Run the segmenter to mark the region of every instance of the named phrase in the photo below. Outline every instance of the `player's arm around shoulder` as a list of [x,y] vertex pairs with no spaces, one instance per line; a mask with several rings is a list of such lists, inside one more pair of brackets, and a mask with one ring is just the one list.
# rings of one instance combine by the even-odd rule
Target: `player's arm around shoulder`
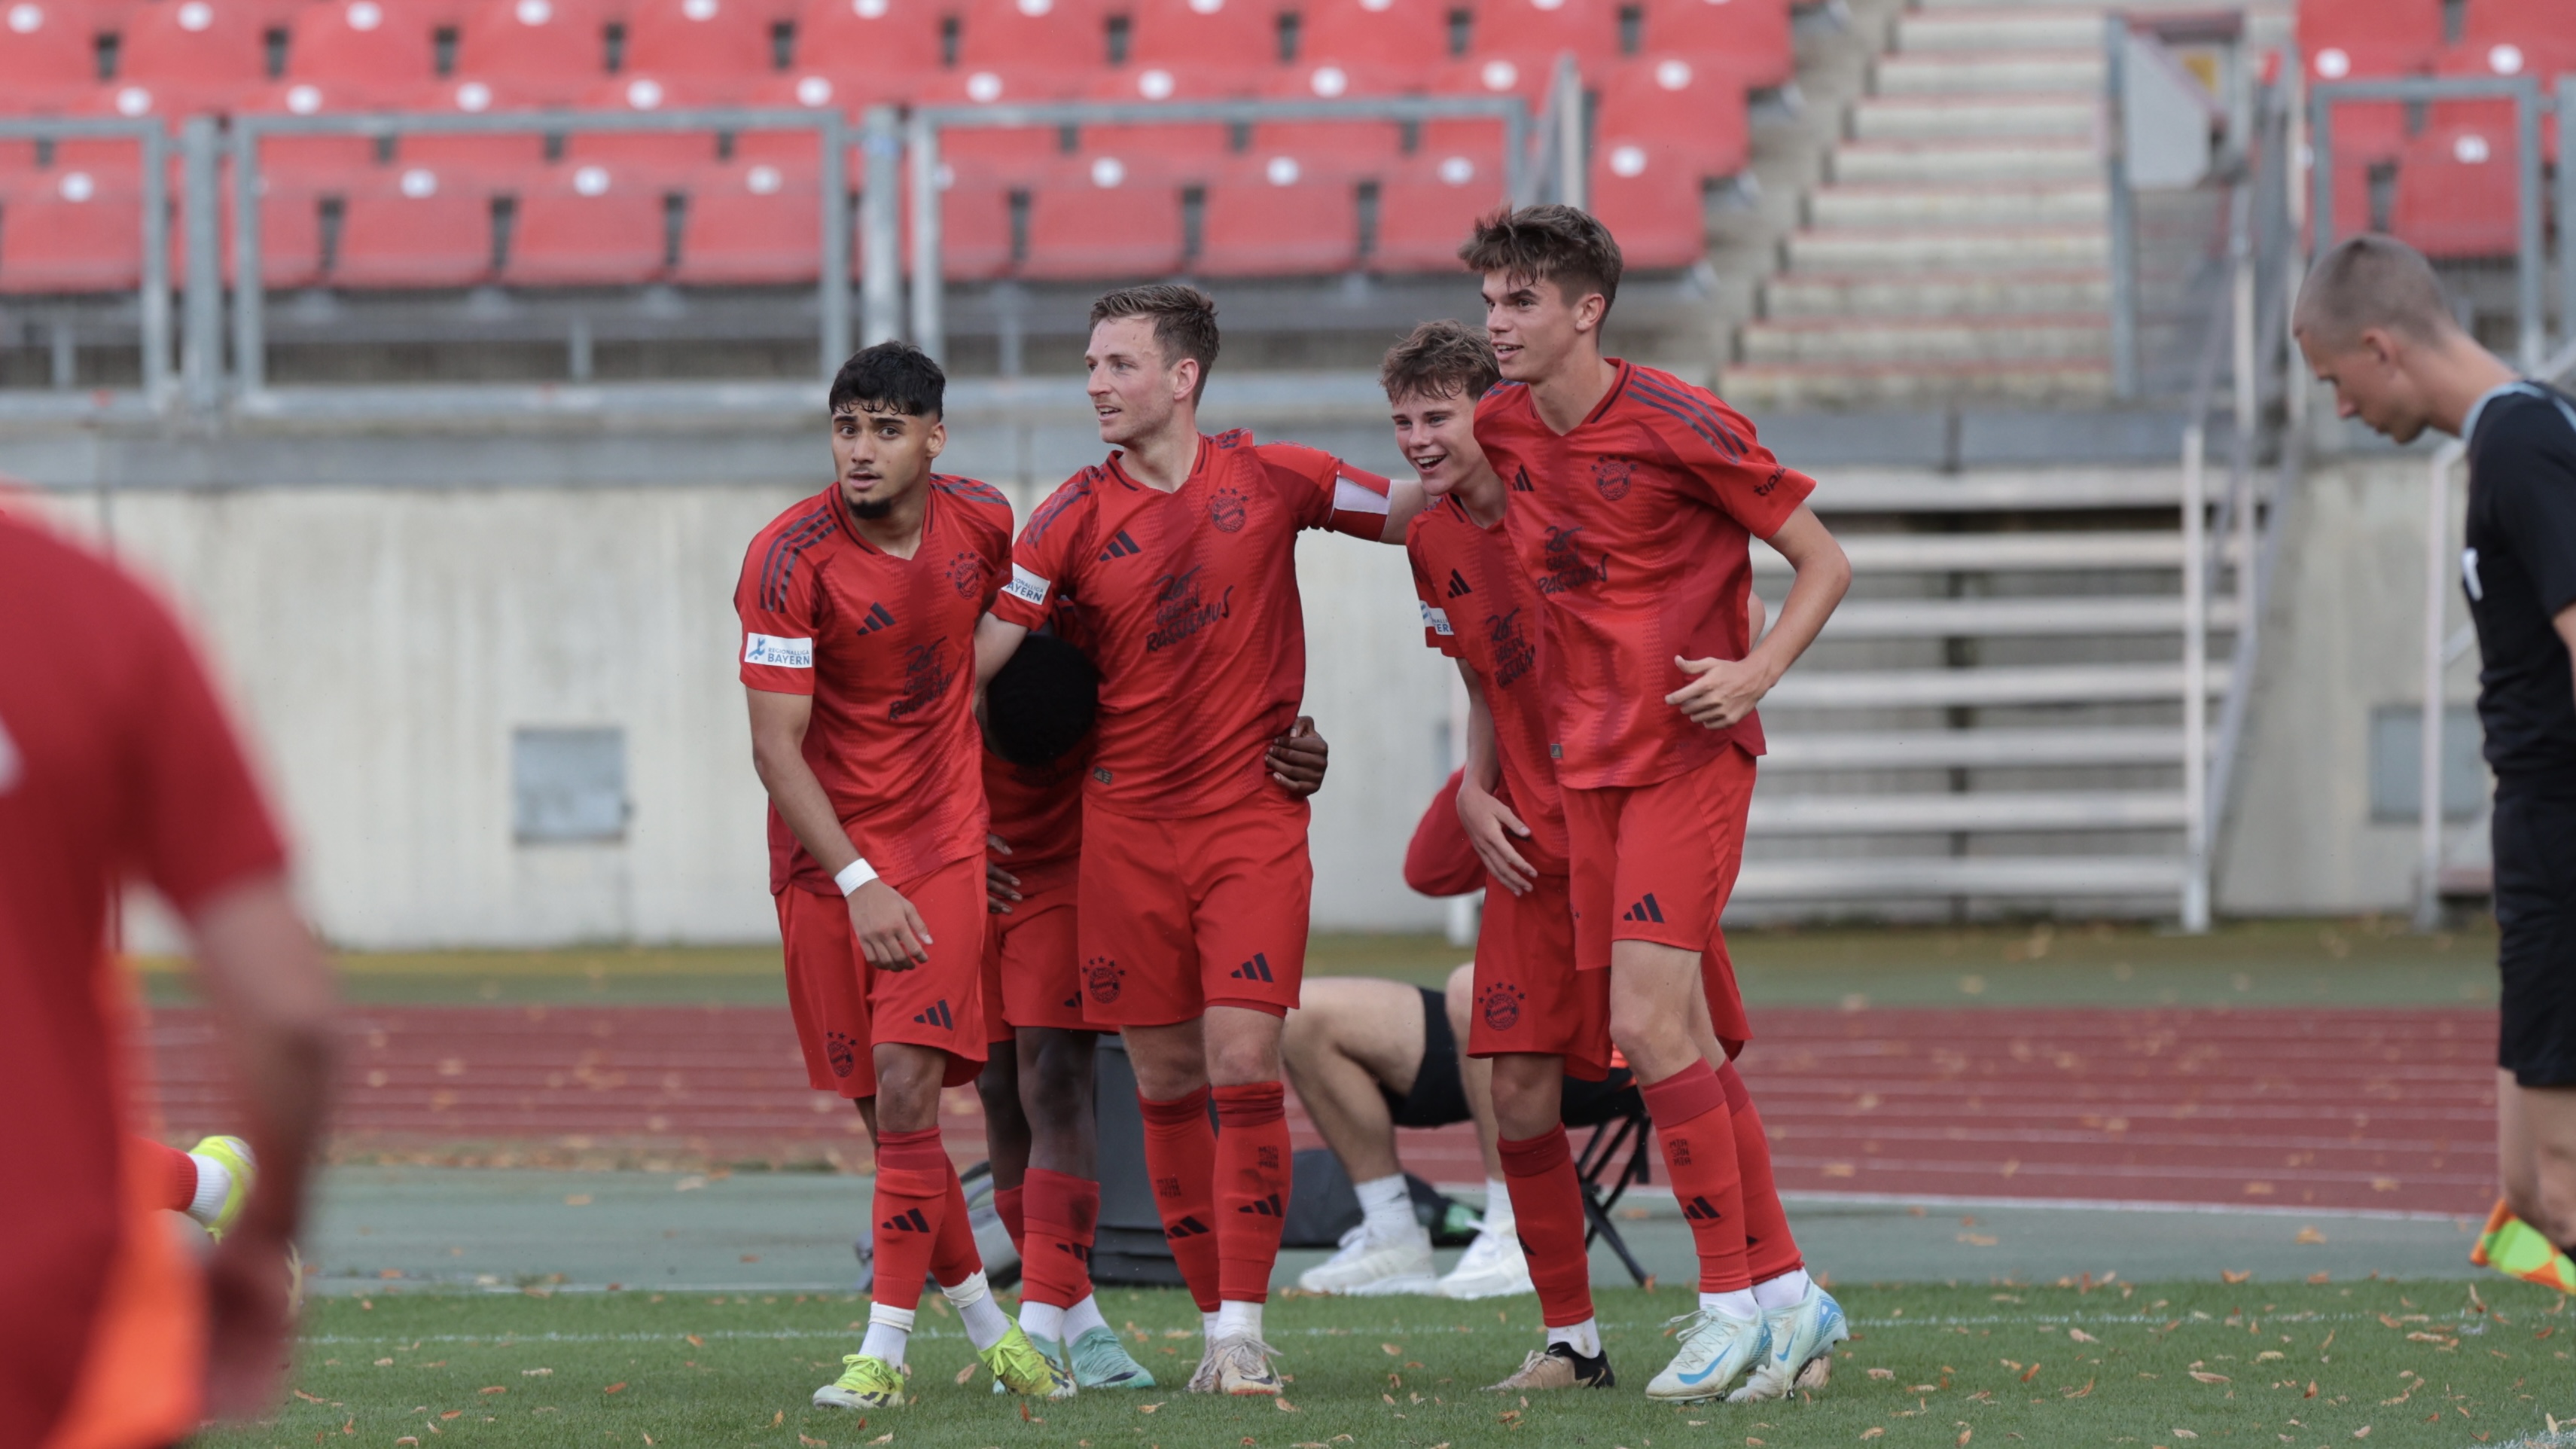
[[1321,528],[1359,538],[1397,545],[1405,543],[1408,524],[1421,512],[1427,500],[1417,480],[1394,480],[1355,467],[1328,453],[1295,443],[1256,444],[1255,451],[1277,480],[1293,480],[1292,492],[1304,494],[1305,506],[1296,508],[1302,527]]
[[974,633],[975,685],[979,692],[1012,656],[1024,638],[1047,621],[1048,614],[1082,556],[1082,541],[1089,535],[1094,491],[1101,477],[1098,467],[1086,467],[1063,483],[1034,509],[1009,551],[1008,576],[991,597]]

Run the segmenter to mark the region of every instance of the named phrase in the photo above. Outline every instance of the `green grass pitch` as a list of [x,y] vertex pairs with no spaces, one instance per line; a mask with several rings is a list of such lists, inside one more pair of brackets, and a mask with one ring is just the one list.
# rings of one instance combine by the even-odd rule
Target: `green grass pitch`
[[1642,1390],[1670,1353],[1661,1325],[1694,1301],[1682,1290],[1601,1292],[1599,1307],[1619,1389],[1508,1399],[1477,1388],[1511,1371],[1540,1336],[1535,1300],[1276,1299],[1267,1320],[1291,1382],[1284,1400],[1195,1398],[1177,1390],[1197,1360],[1196,1314],[1178,1291],[1110,1290],[1102,1307],[1165,1387],[1030,1405],[990,1395],[951,1313],[932,1294],[912,1346],[914,1403],[865,1417],[809,1407],[808,1396],[855,1346],[866,1300],[839,1294],[384,1295],[311,1304],[289,1397],[274,1421],[207,1434],[208,1449],[324,1444],[772,1449],[1049,1444],[1075,1449],[1457,1448],[1508,1443],[1632,1449],[1689,1445],[2062,1446],[2448,1446],[2552,1442],[2550,1414],[2576,1420],[2576,1320],[2556,1293],[2500,1280],[2481,1283],[2178,1283],[2096,1286],[1848,1286],[1840,1294],[1856,1325],[1825,1392],[1806,1402],[1655,1407]]

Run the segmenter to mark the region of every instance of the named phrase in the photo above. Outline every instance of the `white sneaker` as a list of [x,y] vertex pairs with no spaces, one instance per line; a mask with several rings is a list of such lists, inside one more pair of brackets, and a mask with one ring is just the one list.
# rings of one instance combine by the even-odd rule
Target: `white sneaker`
[[1764,1313],[1769,1340],[1767,1353],[1753,1367],[1745,1385],[1728,1396],[1731,1403],[1786,1398],[1794,1387],[1820,1391],[1830,1379],[1833,1346],[1848,1339],[1849,1331],[1840,1305],[1824,1288],[1810,1281],[1805,1298],[1796,1305]]
[[1712,1309],[1701,1309],[1668,1321],[1668,1327],[1678,1329],[1681,1342],[1675,1358],[1647,1386],[1649,1400],[1674,1403],[1700,1402],[1721,1397],[1736,1378],[1761,1358],[1769,1342],[1766,1322],[1761,1317],[1737,1318]]
[[1419,1294],[1435,1295],[1439,1292],[1429,1234],[1418,1225],[1411,1225],[1389,1240],[1371,1239],[1365,1223],[1344,1234],[1335,1257],[1300,1275],[1299,1286],[1306,1292],[1359,1296]]
[[1466,1300],[1530,1294],[1535,1292],[1525,1256],[1516,1234],[1508,1229],[1499,1232],[1488,1229],[1480,1232],[1451,1271],[1439,1280],[1437,1291],[1446,1298]]

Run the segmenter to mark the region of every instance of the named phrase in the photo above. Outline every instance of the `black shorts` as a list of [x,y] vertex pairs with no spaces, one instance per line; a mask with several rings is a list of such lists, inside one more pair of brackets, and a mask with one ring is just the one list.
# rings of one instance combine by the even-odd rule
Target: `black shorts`
[[2498,1066],[2513,1073],[2520,1087],[2576,1087],[2576,794],[2504,787],[2498,789],[2492,821],[2494,904],[2499,927],[2500,1009]]
[[[1383,1089],[1395,1126],[1409,1128],[1437,1127],[1469,1120],[1471,1115],[1464,1092],[1460,1051],[1446,1014],[1445,995],[1440,991],[1422,988],[1425,1029],[1424,1053],[1411,1089],[1400,1097]],[[1569,1075],[1564,1078],[1561,1118],[1569,1126],[1591,1126],[1642,1108],[1630,1071],[1624,1067],[1614,1067],[1602,1081],[1588,1081]]]

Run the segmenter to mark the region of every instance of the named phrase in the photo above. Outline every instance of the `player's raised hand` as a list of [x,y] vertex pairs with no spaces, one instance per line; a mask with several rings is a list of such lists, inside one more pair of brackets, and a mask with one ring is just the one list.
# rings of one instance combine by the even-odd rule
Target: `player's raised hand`
[[921,916],[907,899],[880,878],[863,884],[847,898],[851,919],[865,958],[871,966],[888,971],[905,971],[928,962],[931,937]]
[[[1012,903],[1025,899],[1018,889],[1019,880],[988,855],[987,871],[988,914],[1012,914]],[[989,850],[1002,855],[1011,854],[1011,848],[1002,838],[988,833],[987,841]]]
[[1709,729],[1727,728],[1750,714],[1775,680],[1763,666],[1751,660],[1687,659],[1676,656],[1673,662],[1682,672],[1697,676],[1680,689],[1665,696],[1665,702],[1679,708],[1688,718]]
[[1311,717],[1299,716],[1289,733],[1273,738],[1267,751],[1266,758],[1272,779],[1293,797],[1303,798],[1316,793],[1322,785],[1327,770],[1329,746],[1316,730]]
[[1515,848],[1515,839],[1529,838],[1531,831],[1503,802],[1476,783],[1471,772],[1461,780],[1456,806],[1471,846],[1496,883],[1515,895],[1525,894],[1534,881],[1535,871]]

